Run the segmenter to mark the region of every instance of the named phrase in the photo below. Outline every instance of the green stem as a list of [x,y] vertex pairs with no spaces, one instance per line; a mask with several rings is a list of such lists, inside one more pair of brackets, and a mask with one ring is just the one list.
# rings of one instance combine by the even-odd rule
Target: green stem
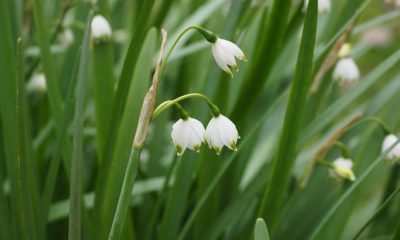
[[132,192],[133,187],[137,173],[138,162],[140,157],[140,155],[142,148],[138,148],[132,147],[126,170],[124,179],[122,187],[119,198],[117,207],[111,229],[108,239],[111,240],[115,239],[116,240],[120,239],[124,224],[127,211],[129,207],[129,203],[131,198]]
[[334,141],[334,145],[340,148],[342,153],[342,156],[347,159],[348,159],[350,155],[348,150],[346,146],[343,142],[336,141],[335,143]]
[[181,31],[177,38],[174,42],[171,48],[165,56],[165,57],[161,66],[160,71],[160,77],[162,73],[164,68],[164,67],[166,64],[176,46],[185,33],[189,31],[190,30],[195,30],[199,31],[208,42],[213,43],[217,40],[217,36],[213,33],[207,30],[202,27],[195,25],[190,25]]
[[373,116],[370,117],[364,118],[364,119],[353,125],[346,130],[348,131],[362,124],[372,122],[377,124],[383,131],[386,136],[392,132],[380,118]]
[[179,97],[175,99],[166,101],[162,103],[154,110],[152,119],[159,117],[157,116],[170,107],[175,105],[177,103],[186,99],[193,98],[195,97],[200,98],[206,101],[212,112],[213,116],[218,116],[219,114],[219,110],[217,106],[211,102],[211,100],[206,96],[202,94],[198,93],[189,93],[191,94],[186,94]]

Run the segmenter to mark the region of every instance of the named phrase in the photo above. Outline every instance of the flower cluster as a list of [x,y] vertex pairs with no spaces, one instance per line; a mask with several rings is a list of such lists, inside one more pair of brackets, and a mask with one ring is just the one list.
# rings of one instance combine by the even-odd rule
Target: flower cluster
[[206,142],[209,147],[215,150],[215,152],[219,155],[223,147],[225,146],[230,149],[236,151],[236,145],[239,138],[238,132],[233,122],[221,114],[212,118],[205,129],[201,122],[193,118],[186,116],[177,121],[172,127],[171,137],[172,141],[175,146],[178,155],[182,155],[187,148],[194,151],[199,152],[202,143]]

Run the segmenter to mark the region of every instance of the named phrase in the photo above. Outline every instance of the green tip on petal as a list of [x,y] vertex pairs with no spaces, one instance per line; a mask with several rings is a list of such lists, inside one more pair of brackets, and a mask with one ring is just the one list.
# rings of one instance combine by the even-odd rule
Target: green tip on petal
[[238,60],[240,60],[246,62],[248,61],[247,57],[245,55]]
[[198,154],[200,151],[200,145],[195,145],[194,148],[194,149]]
[[232,141],[230,145],[230,147],[233,151],[237,151],[236,141]]
[[183,152],[183,149],[181,145],[178,144],[174,147],[176,147],[177,154],[178,156],[182,156]]
[[220,148],[214,148],[214,150],[218,156],[219,154],[220,156],[221,150]]

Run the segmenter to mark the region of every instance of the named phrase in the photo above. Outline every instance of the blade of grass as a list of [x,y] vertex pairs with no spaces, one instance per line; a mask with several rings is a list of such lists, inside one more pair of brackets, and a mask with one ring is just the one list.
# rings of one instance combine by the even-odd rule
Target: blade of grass
[[283,129],[280,139],[276,156],[273,160],[270,179],[264,193],[260,206],[258,216],[264,217],[267,221],[270,228],[274,228],[280,213],[280,207],[286,193],[294,161],[296,157],[297,147],[300,136],[300,131],[303,124],[303,120],[304,116],[308,90],[311,83],[312,67],[314,49],[316,33],[317,19],[317,14],[318,2],[315,0],[310,0],[305,18],[305,22],[302,37],[297,64],[285,117]]
[[[30,183],[28,182],[26,165],[27,163],[26,141],[27,131],[25,121],[27,122],[24,103],[25,99],[24,96],[24,83],[17,71],[22,69],[17,69],[17,62],[21,68],[22,58],[22,52],[19,53],[19,59],[15,60],[14,47],[12,36],[12,31],[10,27],[8,5],[6,1],[0,1],[0,43],[0,68],[3,79],[8,79],[2,82],[2,86],[0,89],[0,108],[2,119],[2,133],[5,140],[5,151],[7,167],[7,171],[11,186],[11,200],[13,212],[17,217],[18,231],[19,238],[24,239],[37,239],[36,228],[34,223],[31,196]],[[22,47],[20,42],[18,47]]]
[[326,225],[326,224],[334,215],[336,211],[340,210],[341,206],[346,203],[346,200],[351,197],[352,193],[356,192],[355,191],[371,173],[374,169],[376,169],[379,165],[383,163],[382,161],[386,155],[398,142],[394,143],[389,149],[379,156],[375,161],[371,163],[369,167],[358,177],[357,181],[352,184],[342,195],[336,202],[329,210],[321,220],[317,226],[312,233],[310,239],[312,240],[316,240],[318,236],[323,230]]
[[81,239],[81,213],[82,207],[81,203],[82,197],[82,182],[81,184],[82,174],[83,148],[83,129],[84,121],[85,99],[86,87],[88,79],[89,57],[89,48],[90,26],[93,13],[90,13],[87,21],[87,25],[82,46],[81,58],[78,76],[78,81],[76,91],[76,103],[74,124],[73,143],[73,148],[71,169],[70,190],[70,212],[68,238],[71,240],[77,240]]

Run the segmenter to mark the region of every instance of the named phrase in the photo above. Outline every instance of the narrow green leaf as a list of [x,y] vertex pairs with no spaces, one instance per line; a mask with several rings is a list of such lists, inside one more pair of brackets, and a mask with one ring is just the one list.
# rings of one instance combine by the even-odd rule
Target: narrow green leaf
[[98,42],[100,43],[93,42],[91,52],[91,75],[93,87],[95,110],[95,121],[97,130],[97,134],[98,158],[99,162],[103,155],[102,151],[105,147],[107,130],[110,125],[112,107],[114,99],[114,89],[115,83],[114,76],[113,59],[112,42],[110,41]]
[[84,119],[85,101],[86,87],[88,79],[89,63],[89,49],[90,25],[92,17],[92,13],[90,13],[87,21],[88,21],[83,41],[79,71],[78,76],[78,81],[76,91],[76,103],[74,124],[73,143],[73,151],[71,168],[70,191],[70,212],[68,236],[70,240],[77,240],[81,239],[81,211],[82,207],[81,203],[82,197],[82,172],[83,150],[83,131]]
[[254,240],[270,240],[268,230],[266,224],[262,218],[258,218],[256,221],[254,232]]
[[102,186],[104,195],[96,195],[96,204],[95,221],[95,225],[100,225],[104,226],[95,234],[107,237],[114,217],[115,210],[117,206],[119,195],[114,193],[120,191],[124,177],[124,175],[128,161],[127,157],[131,151],[133,139],[133,134],[135,130],[139,116],[141,107],[141,101],[144,97],[150,84],[150,78],[152,69],[153,57],[156,50],[157,33],[155,29],[148,30],[148,32],[140,52],[138,64],[136,65],[128,93],[124,110],[119,128],[117,130],[115,151],[112,157],[113,163],[109,165],[109,175],[107,181],[101,181],[104,186]]
[[0,90],[0,108],[2,120],[2,132],[5,145],[5,150],[7,170],[7,174],[9,178],[11,187],[11,200],[13,212],[16,216],[18,227],[18,234],[20,239],[37,239],[37,235],[32,206],[31,189],[31,185],[28,180],[27,160],[28,161],[27,147],[28,142],[27,139],[28,134],[26,121],[27,117],[25,105],[25,85],[21,75],[23,58],[22,41],[18,42],[18,59],[15,58],[13,39],[8,9],[8,5],[6,1],[0,1],[0,43],[0,70],[2,73],[2,84]]
[[141,151],[141,149],[137,149],[133,147],[131,152],[126,170],[121,192],[120,193],[117,207],[114,218],[109,235],[108,240],[118,240],[121,238],[122,232],[124,225],[127,211],[128,211],[129,204],[131,197],[131,192],[133,188],[137,173],[137,169]]
[[284,199],[287,189],[292,169],[297,152],[297,147],[300,136],[300,130],[303,125],[303,121],[308,90],[311,82],[312,66],[316,33],[317,19],[317,12],[318,4],[317,0],[310,0],[305,18],[304,28],[294,77],[291,89],[288,106],[286,112],[283,129],[280,139],[277,153],[272,163],[271,176],[264,194],[263,199],[260,204],[259,215],[266,218],[270,227],[274,228],[280,213],[280,207]]
[[367,218],[365,222],[358,232],[357,232],[353,238],[354,240],[358,238],[373,220],[383,211],[384,211],[389,204],[395,197],[400,191],[400,188],[399,188],[396,190],[387,198],[385,200],[376,210],[374,213],[374,214]]

